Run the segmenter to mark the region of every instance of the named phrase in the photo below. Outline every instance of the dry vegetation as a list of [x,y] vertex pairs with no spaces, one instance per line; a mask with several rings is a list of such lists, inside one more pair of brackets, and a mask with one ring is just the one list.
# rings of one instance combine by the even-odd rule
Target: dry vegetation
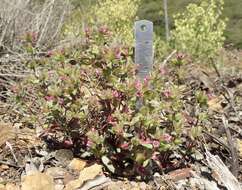
[[68,1],[64,1],[50,0],[42,2],[43,1],[17,0],[1,0],[0,17],[0,43],[3,49],[21,52],[21,47],[18,46],[22,40],[27,33],[34,33],[35,37],[35,47],[42,49],[45,49],[56,44],[60,40],[61,30],[67,15],[69,14],[70,8]]
[[1,100],[6,100],[7,96],[7,91],[15,81],[24,77],[29,73],[29,71],[24,63],[30,61],[33,57],[37,57],[42,54],[42,55],[59,44],[62,39],[62,34],[61,34],[64,23],[70,13],[71,7],[68,1],[49,0],[45,1],[31,0],[1,0],[0,13],[0,92],[0,96]]

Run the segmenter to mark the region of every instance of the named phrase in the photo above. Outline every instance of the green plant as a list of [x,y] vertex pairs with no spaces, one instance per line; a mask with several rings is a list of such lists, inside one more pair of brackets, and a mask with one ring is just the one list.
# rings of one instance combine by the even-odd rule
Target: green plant
[[159,62],[163,60],[168,56],[170,51],[171,51],[171,47],[170,47],[169,43],[168,43],[161,39],[162,38],[158,35],[155,35],[154,40],[154,49],[155,55],[154,60],[157,62]]
[[222,20],[223,0],[205,0],[200,3],[200,5],[193,4],[189,4],[186,9],[184,13],[178,14],[175,17],[175,28],[172,32],[172,40],[174,47],[180,51],[186,52],[191,55],[195,58],[212,58],[216,55],[217,51],[221,48],[225,39],[223,35],[226,26],[223,18]]
[[[158,163],[160,167],[169,162],[163,158],[169,156],[172,152],[180,149],[185,142],[184,138],[189,138],[183,129],[185,125],[190,125],[184,110],[183,96],[182,91],[184,87],[178,83],[172,81],[166,68],[156,66],[151,75],[142,82],[136,78],[136,68],[132,61],[131,48],[125,47],[113,43],[110,31],[106,28],[90,29],[86,30],[86,36],[82,45],[73,49],[69,49],[49,53],[48,57],[37,60],[29,64],[35,73],[25,81],[16,90],[18,101],[21,108],[31,115],[31,121],[34,125],[38,124],[48,128],[42,137],[56,138],[57,132],[62,134],[61,139],[55,139],[67,146],[77,148],[82,152],[101,160],[108,169],[115,174],[129,176],[139,175],[146,176],[152,163]],[[141,108],[137,109],[137,102],[142,102]],[[29,98],[30,94],[37,98]],[[37,112],[33,111],[35,105]],[[193,132],[197,137],[198,133]]]
[[133,26],[140,2],[140,0],[118,0],[120,1],[114,0],[98,0],[98,4],[94,7],[93,16],[94,14],[96,16],[96,20],[99,24],[108,26],[114,33],[114,36],[116,36],[122,40],[123,42],[131,44],[133,41]]
[[96,0],[81,0],[83,1],[77,0],[71,0],[71,4],[73,5],[73,9],[71,11],[69,18],[64,24],[64,26],[62,30],[62,34],[66,37],[73,38],[77,38],[84,35],[85,26],[89,24],[93,21],[93,15],[92,11],[95,4],[97,3]]

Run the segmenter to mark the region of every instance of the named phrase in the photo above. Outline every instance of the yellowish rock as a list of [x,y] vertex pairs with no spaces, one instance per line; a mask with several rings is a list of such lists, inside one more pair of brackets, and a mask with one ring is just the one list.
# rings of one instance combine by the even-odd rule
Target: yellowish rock
[[0,123],[0,146],[3,146],[6,142],[7,141],[8,141],[15,138],[16,136],[16,134],[12,125],[10,124],[6,124]]
[[5,186],[6,190],[20,190],[20,187],[14,184],[10,183],[5,185],[7,186],[6,187]]
[[50,167],[52,168],[48,168],[45,173],[50,176],[54,178],[57,178],[61,176],[65,176],[67,173],[67,172],[64,168],[56,167]]
[[74,190],[80,188],[85,182],[93,179],[102,173],[102,167],[103,166],[96,164],[93,165],[85,168],[80,172],[79,179],[71,181],[67,184],[65,190]]
[[222,98],[223,97],[216,97],[208,101],[208,106],[211,111],[220,112],[224,111],[223,110],[223,108],[221,104]]
[[0,190],[6,190],[5,185],[1,184],[0,185]]
[[4,165],[4,164],[0,166],[1,170],[5,170],[9,169],[9,166],[8,165]]
[[79,179],[84,181],[84,182],[91,179],[95,179],[94,178],[102,173],[102,166],[97,164],[95,164],[91,166],[86,168],[80,172]]
[[70,162],[69,167],[69,168],[73,170],[80,171],[84,169],[86,165],[86,161],[76,158],[75,158]]
[[22,183],[22,190],[54,190],[54,182],[53,177],[50,176],[46,174],[38,172],[34,173],[36,174],[29,175],[24,177]]
[[81,180],[77,179],[77,180],[70,181],[66,186],[64,190],[75,190],[81,187],[82,185],[82,184]]
[[64,185],[58,184],[56,185],[55,186],[55,190],[63,190],[64,189]]

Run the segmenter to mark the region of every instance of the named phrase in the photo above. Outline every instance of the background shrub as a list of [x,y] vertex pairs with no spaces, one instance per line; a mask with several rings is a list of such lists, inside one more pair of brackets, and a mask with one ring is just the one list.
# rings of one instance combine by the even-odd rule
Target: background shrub
[[180,14],[180,13],[175,16],[174,24],[176,28],[172,32],[172,40],[175,48],[179,50],[187,53],[191,55],[196,58],[210,58],[215,56],[218,51],[222,46],[225,39],[223,35],[226,26],[223,18],[222,20],[223,0],[205,0],[200,3],[200,5],[193,4],[189,4],[184,12]]
[[140,0],[118,0],[120,1],[114,0],[98,0],[97,4],[93,10],[93,15],[95,15],[95,20],[96,18],[97,23],[108,27],[114,32],[114,36],[116,36],[121,39],[124,43],[127,43],[132,44],[133,40],[133,27],[134,23],[140,3]]

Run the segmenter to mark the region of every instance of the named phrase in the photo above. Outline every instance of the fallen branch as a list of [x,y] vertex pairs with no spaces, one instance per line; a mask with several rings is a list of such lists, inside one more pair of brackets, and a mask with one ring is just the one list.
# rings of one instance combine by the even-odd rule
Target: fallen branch
[[9,73],[5,74],[4,73],[0,73],[0,77],[11,77],[22,78],[26,77],[26,75],[22,75]]
[[206,159],[210,168],[215,172],[218,181],[222,182],[225,187],[229,190],[241,190],[241,189],[240,185],[238,181],[235,177],[229,170],[223,162],[217,155],[212,155],[207,149],[206,151]]
[[23,166],[19,166],[15,164],[9,163],[10,162],[0,160],[0,164],[6,165],[12,167],[19,168],[23,168]]
[[231,163],[232,167],[231,169],[234,176],[237,177],[238,175],[238,171],[239,167],[238,158],[236,151],[235,146],[232,139],[231,133],[229,127],[228,121],[225,117],[224,115],[222,118],[224,128],[226,133],[228,144],[229,149],[230,149],[232,159],[231,157]]
[[176,52],[177,54],[177,50],[173,50],[175,51],[172,51],[171,55],[170,53],[169,55],[162,63],[162,65],[164,65],[173,57]]

